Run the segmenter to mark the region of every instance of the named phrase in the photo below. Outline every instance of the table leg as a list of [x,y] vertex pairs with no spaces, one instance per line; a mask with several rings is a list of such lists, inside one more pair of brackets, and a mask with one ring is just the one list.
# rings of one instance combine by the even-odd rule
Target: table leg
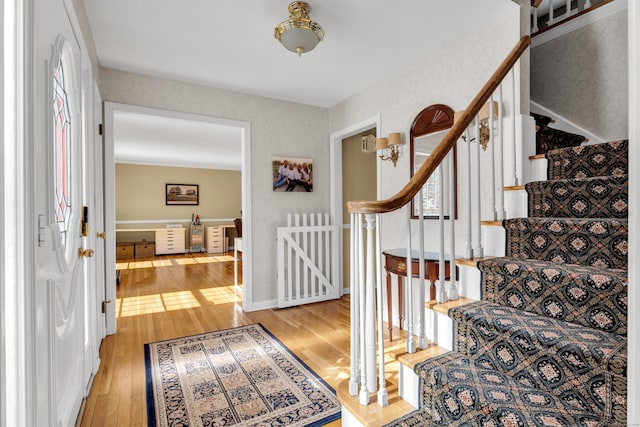
[[403,328],[403,283],[402,278],[401,276],[397,276],[398,288],[398,300],[399,322],[399,329],[402,330]]
[[392,341],[392,336],[392,305],[391,282],[391,277],[389,272],[386,272],[386,280],[387,302],[388,322],[389,340]]

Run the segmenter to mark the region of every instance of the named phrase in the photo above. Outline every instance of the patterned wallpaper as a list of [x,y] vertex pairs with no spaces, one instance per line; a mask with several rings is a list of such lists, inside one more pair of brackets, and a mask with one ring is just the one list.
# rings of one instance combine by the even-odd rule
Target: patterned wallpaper
[[[102,68],[101,73],[100,87],[103,100],[114,102],[251,122],[251,153],[252,221],[253,301],[260,303],[277,299],[276,254],[276,227],[286,225],[286,214],[292,212],[329,212],[329,176],[328,113],[326,109],[233,92],[111,69]],[[272,191],[272,156],[312,157],[314,165],[314,191],[310,193],[284,193]]]
[[628,126],[628,61],[627,12],[623,11],[576,30],[557,39],[548,42],[532,49],[531,58],[531,99],[561,115],[605,140],[626,138]]

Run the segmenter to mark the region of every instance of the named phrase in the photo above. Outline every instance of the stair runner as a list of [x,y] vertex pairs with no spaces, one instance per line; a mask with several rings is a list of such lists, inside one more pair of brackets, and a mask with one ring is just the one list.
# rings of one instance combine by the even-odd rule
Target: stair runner
[[416,365],[414,369],[420,380],[419,409],[386,425],[392,427],[440,425],[458,426],[622,426],[626,423],[627,317],[628,179],[628,142],[624,140],[595,145],[548,150],[548,181],[526,184],[530,217],[504,220],[503,225],[506,231],[506,256],[480,261],[482,300],[449,310],[454,326],[454,350]]

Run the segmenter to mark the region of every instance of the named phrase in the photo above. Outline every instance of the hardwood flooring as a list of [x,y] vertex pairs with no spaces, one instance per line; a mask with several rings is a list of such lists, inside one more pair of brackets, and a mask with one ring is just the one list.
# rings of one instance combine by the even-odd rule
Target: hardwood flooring
[[[211,256],[194,254],[182,257],[164,256],[142,262],[120,263],[121,277],[117,292],[117,334],[104,338],[100,350],[101,364],[86,402],[80,426],[147,426],[144,354],[143,344],[259,322],[264,326],[336,390],[341,381],[349,377],[349,298],[285,309],[265,310],[247,313],[242,311],[242,296],[233,291],[233,255]],[[334,427],[341,425],[340,420],[328,425]]]

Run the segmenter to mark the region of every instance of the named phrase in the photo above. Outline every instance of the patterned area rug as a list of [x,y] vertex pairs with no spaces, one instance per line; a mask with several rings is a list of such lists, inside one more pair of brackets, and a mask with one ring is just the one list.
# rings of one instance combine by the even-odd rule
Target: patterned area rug
[[255,324],[198,335],[153,343],[145,345],[145,359],[147,378],[147,407],[148,426],[320,426],[341,417],[341,406],[335,395],[335,391],[301,361],[260,324]]

